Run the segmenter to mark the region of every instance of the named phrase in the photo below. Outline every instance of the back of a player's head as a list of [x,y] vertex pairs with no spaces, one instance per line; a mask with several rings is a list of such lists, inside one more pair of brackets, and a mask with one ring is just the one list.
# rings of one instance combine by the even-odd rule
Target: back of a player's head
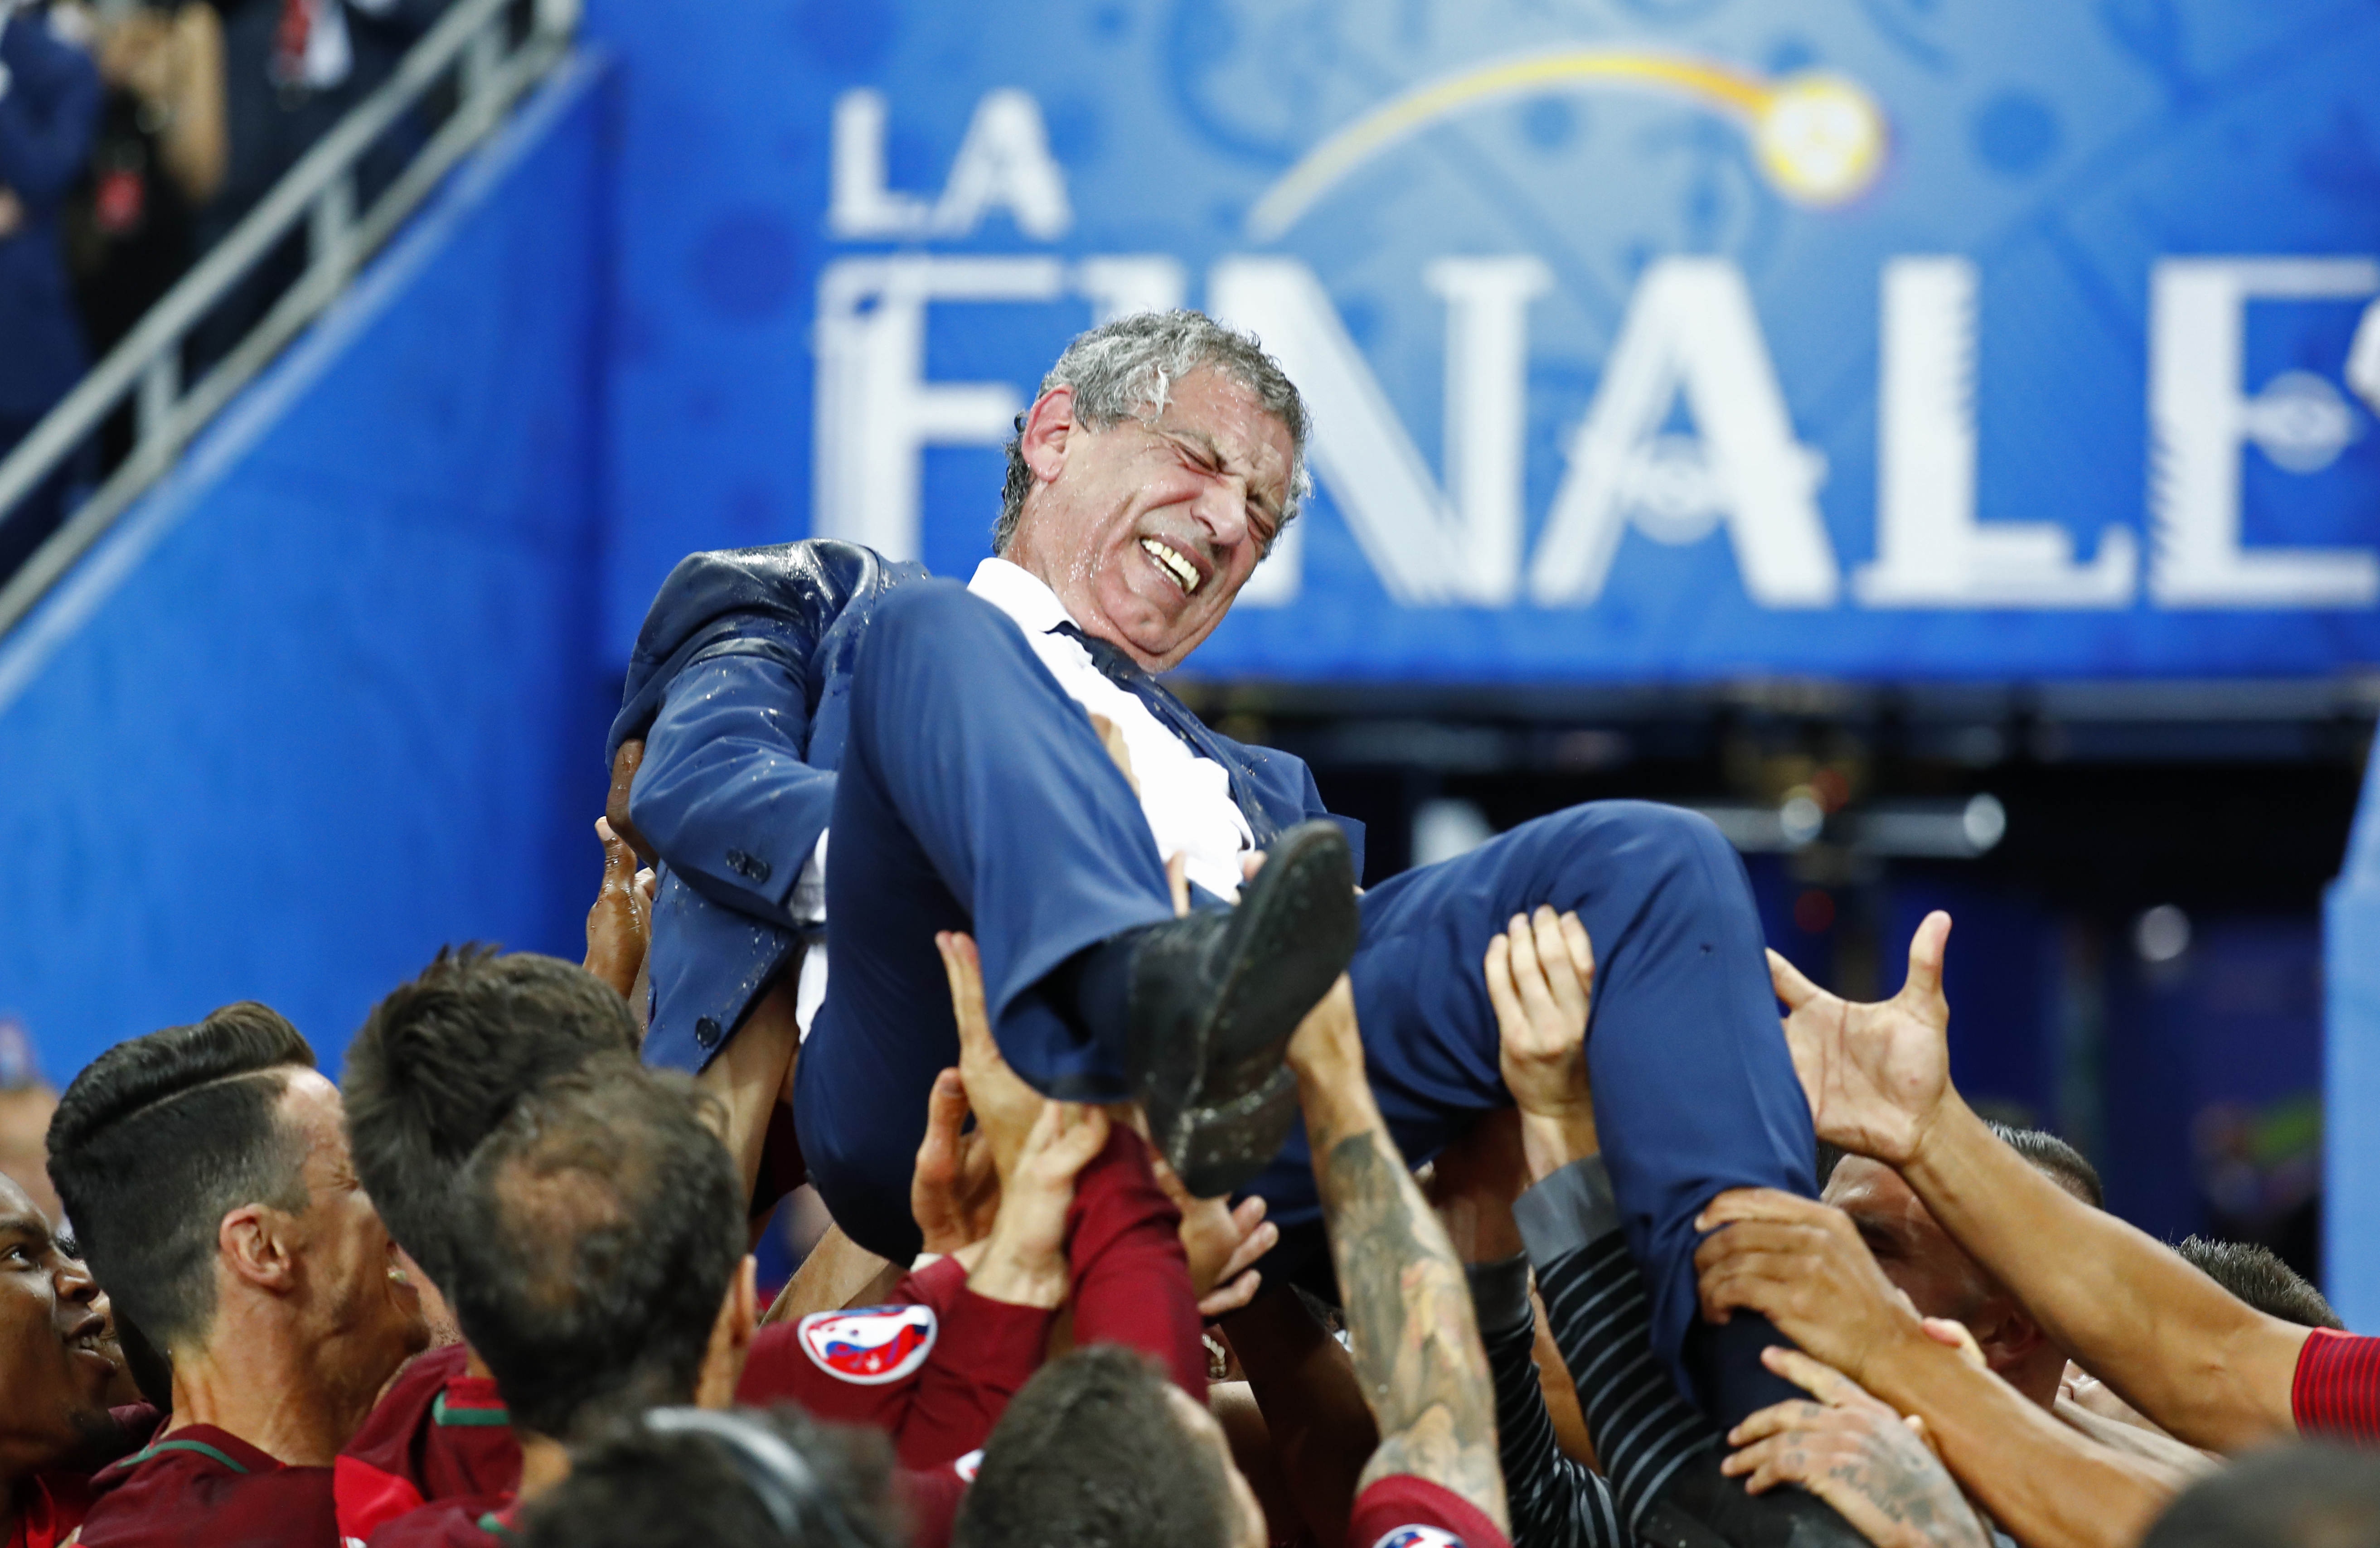
[[278,1115],[290,1072],[314,1067],[313,1049],[287,1021],[262,1004],[241,1002],[221,1008],[198,1023],[166,1029],[115,1045],[85,1068],[64,1094],[48,1132],[49,1169],[94,1275],[109,1293],[117,1316],[137,1325],[159,1350],[204,1339],[215,1312],[215,1257],[223,1216],[253,1203],[297,1214],[309,1203],[303,1140]]
[[2017,1127],[1991,1119],[1988,1128],[2032,1166],[2073,1196],[2095,1208],[2105,1208],[2105,1186],[2095,1167],[2071,1143],[2044,1130]]
[[745,1252],[744,1194],[727,1150],[704,1121],[692,1082],[608,1058],[551,1081],[521,1099],[462,1168],[455,1185],[452,1284],[444,1288],[466,1337],[492,1372],[516,1424],[556,1439],[584,1438],[624,1413],[692,1399],[722,1304]]
[[2252,1456],[2197,1482],[2177,1497],[2142,1542],[2141,1548],[2356,1548],[2380,1542],[2380,1457],[2326,1445],[2293,1444]]
[[2192,1235],[2177,1246],[2178,1253],[2242,1301],[2267,1314],[2302,1326],[2343,1330],[2346,1325],[2320,1292],[2269,1249],[2258,1244],[2204,1239]]
[[1188,1432],[1168,1396],[1171,1384],[1144,1356],[1116,1346],[1095,1346],[1075,1350],[1044,1367],[1021,1389],[991,1433],[956,1523],[954,1542],[961,1548],[1217,1548],[1233,1540],[1232,1498],[1220,1451]]
[[443,949],[429,967],[377,1004],[346,1053],[343,1088],[354,1167],[395,1240],[442,1286],[449,1271],[453,1175],[526,1092],[601,1055],[636,1053],[637,1027],[621,995],[577,965],[549,957],[466,947]]
[[621,1424],[610,1436],[577,1454],[568,1477],[541,1496],[524,1517],[528,1548],[647,1548],[655,1543],[740,1544],[747,1548],[894,1548],[907,1541],[891,1495],[892,1457],[886,1437],[875,1431],[820,1424],[792,1409],[711,1411],[676,1408],[654,1409]]

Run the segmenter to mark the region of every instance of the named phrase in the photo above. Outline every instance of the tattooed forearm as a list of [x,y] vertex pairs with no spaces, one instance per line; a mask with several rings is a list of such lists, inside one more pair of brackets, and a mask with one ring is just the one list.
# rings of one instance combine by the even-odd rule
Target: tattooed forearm
[[1378,1423],[1381,1441],[1364,1480],[1407,1472],[1437,1482],[1477,1505],[1501,1526],[1508,1520],[1494,1419],[1494,1395],[1462,1266],[1444,1232],[1382,1131],[1372,1127],[1330,1143],[1318,1177],[1359,1379]]

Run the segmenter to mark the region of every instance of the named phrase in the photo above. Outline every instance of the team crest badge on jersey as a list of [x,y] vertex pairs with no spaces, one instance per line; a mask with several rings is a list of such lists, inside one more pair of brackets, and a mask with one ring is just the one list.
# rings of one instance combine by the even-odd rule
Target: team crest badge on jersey
[[813,1362],[834,1376],[857,1385],[882,1385],[900,1380],[916,1372],[930,1352],[939,1330],[934,1310],[922,1304],[889,1305],[813,1313],[801,1319],[797,1330],[798,1342]]
[[1394,1529],[1378,1539],[1373,1548],[1465,1548],[1463,1540],[1439,1528],[1415,1524]]

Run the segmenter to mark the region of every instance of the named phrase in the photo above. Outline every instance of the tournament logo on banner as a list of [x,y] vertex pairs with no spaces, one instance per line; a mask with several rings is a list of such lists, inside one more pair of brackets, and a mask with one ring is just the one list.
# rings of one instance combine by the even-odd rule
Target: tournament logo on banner
[[950,0],[790,8],[776,29],[597,1],[595,18],[635,58],[624,254],[622,533],[608,630],[622,653],[656,581],[687,549],[832,534],[964,577],[985,551],[1012,424],[1068,336],[1099,318],[1192,304],[1257,332],[1310,400],[1318,495],[1188,670],[1215,676],[1468,682],[1824,674],[1891,679],[2333,673],[2380,657],[2380,14],[2355,3],[2260,6],[2235,0],[1775,6],[1742,0],[1206,0],[1089,4],[1026,23]]

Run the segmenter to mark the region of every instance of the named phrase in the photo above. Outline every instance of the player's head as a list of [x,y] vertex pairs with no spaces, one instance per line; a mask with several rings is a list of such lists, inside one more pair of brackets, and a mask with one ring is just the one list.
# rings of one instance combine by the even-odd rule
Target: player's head
[[956,1548],[1041,1548],[1045,1544],[1128,1543],[1136,1548],[1262,1548],[1268,1538],[1262,1509],[1234,1464],[1219,1421],[1138,1354],[1112,1345],[1077,1349],[1043,1368],[1022,1388],[992,1432],[955,1525]]
[[2067,1359],[2018,1303],[1957,1245],[1897,1171],[1867,1157],[1846,1154],[1829,1175],[1820,1197],[1848,1214],[1886,1276],[1908,1297],[1922,1315],[1954,1320],[1968,1325],[1994,1371],[2045,1408],[2054,1403]]
[[115,1433],[105,1398],[120,1366],[120,1358],[108,1333],[105,1302],[90,1273],[57,1240],[49,1219],[18,1184],[0,1175],[0,1391],[7,1394],[0,1416],[0,1488],[20,1474],[58,1465]]
[[528,1548],[643,1548],[662,1542],[733,1543],[747,1548],[895,1548],[907,1541],[891,1495],[892,1457],[885,1436],[873,1431],[820,1424],[788,1408],[768,1412],[681,1409],[650,1409],[577,1454],[568,1477],[539,1498],[523,1518]]
[[[200,1022],[133,1038],[104,1052],[66,1091],[48,1134],[50,1167],[98,1280],[110,1291],[117,1316],[134,1325],[158,1352],[176,1361],[204,1352],[232,1362],[265,1357],[258,1340],[274,1338],[303,1356],[335,1402],[368,1401],[401,1361],[427,1341],[418,1294],[392,1276],[393,1244],[349,1163],[338,1090],[314,1069],[311,1047],[288,1022],[264,1006],[247,1001],[220,1009]],[[210,1342],[232,1298],[243,1312],[238,1340],[217,1348]]]
[[2325,1548],[2380,1541],[2380,1457],[2327,1445],[2293,1444],[2250,1456],[2198,1481],[2177,1497],[2142,1542],[2141,1548]]
[[2267,1314],[2302,1326],[2344,1330],[2345,1324],[2318,1289],[2298,1274],[2268,1248],[2256,1244],[2216,1240],[2192,1236],[2179,1245],[2177,1252],[2242,1301]]
[[683,1404],[719,1385],[731,1394],[756,1314],[745,1260],[745,1198],[731,1157],[703,1119],[692,1082],[607,1058],[554,1079],[522,1099],[467,1162],[456,1179],[452,1283],[444,1288],[466,1338],[490,1369],[516,1426],[561,1441],[586,1439],[620,1416],[656,1405]]
[[994,549],[1046,582],[1086,631],[1122,646],[1150,671],[1171,669],[1210,633],[1305,493],[1306,410],[1295,387],[1255,340],[1194,311],[1137,314],[1103,324],[1077,337],[1050,369],[1013,443]]
[[476,1145],[499,1124],[524,1093],[602,1054],[634,1056],[638,1031],[621,995],[576,964],[543,956],[467,947],[443,949],[425,971],[379,1001],[347,1050],[342,1084],[356,1168],[397,1242],[442,1286],[449,1274],[453,1177]]

